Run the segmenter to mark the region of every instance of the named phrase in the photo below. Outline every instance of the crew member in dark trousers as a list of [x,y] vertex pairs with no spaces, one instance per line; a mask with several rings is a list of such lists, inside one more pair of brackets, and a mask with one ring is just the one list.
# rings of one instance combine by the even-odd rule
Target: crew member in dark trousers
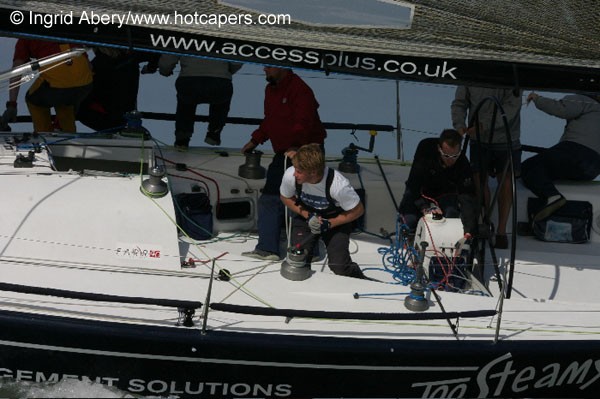
[[339,172],[326,167],[324,154],[319,144],[308,144],[300,148],[296,153],[293,159],[293,166],[286,170],[280,187],[281,199],[288,208],[296,213],[292,225],[292,246],[303,246],[308,256],[307,262],[310,263],[313,247],[318,241],[319,237],[323,239],[327,249],[329,267],[335,274],[358,278],[365,278],[360,268],[351,258],[349,251],[349,237],[352,230],[352,222],[364,214],[364,207],[358,195],[347,179]]
[[221,132],[226,123],[233,92],[232,75],[241,68],[243,64],[217,60],[202,59],[194,57],[180,56],[172,54],[162,54],[158,62],[159,73],[164,76],[171,76],[175,67],[179,62],[181,69],[176,81],[177,99],[175,130],[175,141],[174,146],[179,150],[185,150],[189,147],[189,143],[194,132],[196,109],[198,104],[209,104],[209,121],[204,143],[217,146],[221,144]]
[[301,78],[289,69],[272,67],[264,67],[267,83],[265,91],[264,108],[264,119],[258,128],[251,134],[251,140],[242,147],[242,152],[252,151],[259,145],[269,140],[275,154],[271,163],[268,167],[266,181],[258,202],[258,242],[254,250],[242,253],[242,255],[257,259],[274,261],[280,259],[280,234],[284,218],[284,207],[279,197],[279,189],[285,169],[290,166],[287,158],[293,158],[295,152],[300,146],[311,143],[323,145],[326,134],[318,113],[319,104],[316,99],[312,90]]
[[583,181],[593,180],[600,172],[600,95],[584,95],[580,94],[568,95],[559,100],[547,98],[532,92],[527,98],[527,102],[533,102],[538,109],[548,114],[567,120],[564,132],[560,139],[559,143],[528,159],[522,164],[522,178],[524,185],[536,195],[545,201],[545,206],[533,217],[534,221],[539,221],[548,217],[566,204],[566,199],[556,188],[553,181],[560,179]]

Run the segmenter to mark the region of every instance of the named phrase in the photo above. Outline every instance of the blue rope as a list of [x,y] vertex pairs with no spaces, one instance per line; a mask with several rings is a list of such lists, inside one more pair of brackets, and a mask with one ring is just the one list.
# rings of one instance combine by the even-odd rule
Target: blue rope
[[396,227],[395,238],[392,242],[389,247],[380,247],[377,252],[382,255],[382,261],[383,269],[379,269],[391,274],[395,284],[400,284],[407,286],[415,280],[416,274],[415,269],[409,266],[410,258],[418,256],[417,250],[413,247],[408,245],[407,236],[404,232],[409,230],[408,226],[400,222],[399,218],[396,219]]

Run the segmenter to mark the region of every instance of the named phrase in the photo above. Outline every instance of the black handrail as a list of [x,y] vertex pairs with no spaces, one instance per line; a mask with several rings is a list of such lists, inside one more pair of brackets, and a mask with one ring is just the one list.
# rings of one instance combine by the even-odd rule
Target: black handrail
[[444,320],[462,317],[472,318],[477,317],[491,317],[497,314],[496,310],[482,310],[458,312],[447,312],[399,313],[346,312],[338,312],[307,310],[289,309],[281,309],[262,307],[237,305],[222,303],[212,303],[209,307],[213,310],[233,313],[257,315],[262,316],[277,316],[290,318],[299,317],[321,319],[366,320],[436,320],[440,319]]
[[123,303],[150,305],[188,309],[198,309],[202,307],[202,302],[192,301],[150,298],[140,297],[130,297],[114,295],[91,293],[50,288],[38,287],[6,283],[0,283],[0,291],[8,291],[27,294],[50,296],[73,299],[102,302]]
[[[355,124],[349,123],[323,122],[324,129],[333,130],[358,130],[365,131],[374,130],[380,132],[395,132],[396,128],[392,125],[372,124]],[[163,113],[140,111],[140,113],[143,119],[154,120],[175,121],[175,114],[169,113]],[[227,123],[233,124],[250,125],[260,125],[262,119],[257,118],[235,117],[227,117]],[[21,115],[17,117],[16,123],[26,123],[32,121],[30,115]],[[195,121],[200,122],[208,122],[208,115],[195,115]]]

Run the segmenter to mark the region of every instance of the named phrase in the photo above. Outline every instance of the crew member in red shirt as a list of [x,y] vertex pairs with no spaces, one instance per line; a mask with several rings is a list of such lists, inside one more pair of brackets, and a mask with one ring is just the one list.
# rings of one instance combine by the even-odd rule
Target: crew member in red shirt
[[243,153],[250,151],[270,139],[275,156],[268,168],[266,182],[258,203],[258,219],[257,223],[259,239],[255,249],[242,255],[265,260],[279,260],[279,238],[284,216],[284,207],[280,199],[279,190],[286,167],[291,166],[291,162],[286,162],[287,157],[292,158],[298,148],[305,144],[314,143],[323,145],[326,134],[318,113],[318,103],[311,88],[297,75],[289,69],[272,67],[264,67],[268,84],[265,90],[264,111],[265,116],[259,127],[252,133],[250,141],[241,148]]

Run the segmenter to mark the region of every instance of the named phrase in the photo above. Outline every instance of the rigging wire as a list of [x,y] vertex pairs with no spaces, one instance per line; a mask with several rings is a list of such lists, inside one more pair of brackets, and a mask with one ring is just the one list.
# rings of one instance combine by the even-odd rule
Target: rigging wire
[[[438,133],[434,133],[430,132],[432,134],[436,134]],[[360,177],[360,176],[359,174],[359,179],[362,179]],[[361,180],[361,184],[362,184],[362,180]],[[247,182],[246,183],[247,185]]]
[[[245,287],[247,283],[259,273],[254,274],[247,280],[241,283],[224,268],[223,268],[217,264],[217,260],[215,257],[214,262],[214,266],[217,268],[218,272],[228,276],[229,280],[227,282],[233,286],[235,291],[240,291],[266,306],[273,308],[274,307],[265,300]],[[140,159],[140,187],[145,196],[153,202],[157,206],[176,228],[184,234],[187,238],[191,240],[191,238],[177,223],[162,206],[158,203],[157,199],[149,195],[146,194],[142,188],[141,183],[143,179],[143,174],[144,154],[143,150],[144,146],[144,137],[142,136],[141,152]],[[198,244],[193,243],[194,247],[208,259],[213,259],[213,257],[209,256]],[[162,150],[159,145],[155,142],[157,148],[161,155],[155,155],[155,158],[160,160],[167,161],[162,154]],[[210,267],[208,263],[204,264],[204,267]],[[169,184],[169,191],[171,188]]]
[[[362,186],[362,180],[360,176],[360,175],[359,173],[359,178]],[[142,154],[143,152],[143,142],[142,144]],[[430,133],[432,134],[436,134],[437,136],[437,133]],[[430,234],[431,236],[431,232],[429,232]],[[142,172],[141,170],[140,175]],[[204,183],[205,185],[207,184],[205,183]],[[241,178],[240,180],[242,180]],[[247,182],[246,183],[247,185]],[[218,188],[218,185],[217,186]]]

